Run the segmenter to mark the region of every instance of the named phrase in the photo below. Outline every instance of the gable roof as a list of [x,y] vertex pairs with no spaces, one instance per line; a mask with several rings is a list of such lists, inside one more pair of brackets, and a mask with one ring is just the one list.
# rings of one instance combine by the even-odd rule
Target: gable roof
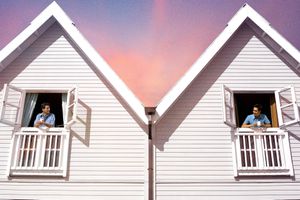
[[230,39],[240,26],[246,22],[254,31],[267,41],[271,43],[272,48],[273,48],[293,67],[298,71],[300,71],[300,52],[292,45],[282,36],[274,29],[270,26],[269,22],[266,20],[252,8],[248,4],[244,4],[242,8],[236,13],[228,23],[226,27],[204,52],[192,66],[184,75],[166,95],[162,99],[158,105],[156,110],[156,114],[155,118],[156,122],[163,116],[178,99],[186,89],[193,81],[203,70],[208,64],[217,54],[224,46]]
[[55,1],[54,1],[35,18],[27,28],[23,31],[16,37],[6,46],[0,51],[0,72],[12,62],[16,58],[31,44],[45,31],[55,22],[58,22],[65,31],[73,41],[81,50],[85,55],[96,67],[103,76],[113,87],[140,119],[146,124],[149,122],[145,114],[144,107],[138,99],[129,89],[125,84],[118,76],[98,53],[82,35],[75,26],[75,25],[72,21],[60,7]]

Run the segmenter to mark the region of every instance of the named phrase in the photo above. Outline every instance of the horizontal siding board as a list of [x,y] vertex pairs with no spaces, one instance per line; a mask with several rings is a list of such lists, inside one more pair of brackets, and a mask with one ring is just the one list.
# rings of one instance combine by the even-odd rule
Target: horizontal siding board
[[278,184],[270,183],[246,183],[248,184],[241,183],[231,184],[233,183],[215,184],[210,183],[196,184],[161,184],[161,186],[157,193],[159,197],[158,199],[170,199],[176,197],[176,199],[184,198],[187,199],[207,198],[212,199],[229,198],[240,199],[238,198],[249,199],[297,199],[300,194],[298,188],[300,187],[299,182],[295,183],[276,183]]
[[[62,183],[36,182],[26,182],[24,183],[11,183],[8,187],[6,184],[0,183],[0,188],[3,188],[5,185],[5,190],[1,191],[1,197],[9,199],[68,199],[72,199],[76,198],[80,199],[84,198],[93,199],[116,199],[120,198],[129,200],[133,199],[134,200],[143,199],[143,184],[134,183],[130,184],[114,183],[115,184],[104,183],[106,184],[88,182],[68,183],[70,184]],[[36,189],[32,191],[32,187]]]
[[[0,124],[0,159],[1,163],[0,168],[0,199],[6,198],[39,199],[59,199],[63,198],[80,199],[85,196],[101,199],[117,199],[113,196],[122,196],[122,199],[143,199],[144,192],[145,166],[145,147],[147,136],[142,126],[136,121],[132,112],[109,85],[105,82],[101,74],[95,71],[94,68],[80,51],[71,41],[59,25],[55,23],[0,74],[0,84],[8,83],[27,90],[62,90],[66,91],[75,85],[78,86],[79,93],[78,115],[84,122],[80,121],[72,127],[71,135],[72,139],[68,167],[68,177],[66,181],[58,186],[50,183],[44,183],[36,187],[38,179],[24,177],[23,180],[31,180],[26,186],[16,183],[20,178],[7,179],[6,172],[12,130],[4,125]],[[96,183],[91,184],[90,189],[84,186],[80,187],[75,183],[79,180],[83,181],[92,180]],[[100,182],[115,182],[107,185]],[[117,182],[124,182],[123,185],[118,186]],[[84,126],[85,121],[89,123],[88,127]],[[54,180],[56,182],[60,182],[59,178]],[[7,190],[10,186],[14,190]],[[135,181],[140,184],[131,184]],[[55,194],[51,191],[60,191]]]
[[[231,139],[232,129],[223,123],[223,115],[222,84],[226,85],[233,90],[238,91],[243,90],[254,91],[258,90],[273,91],[292,84],[295,88],[297,99],[300,99],[300,77],[263,43],[247,26],[243,26],[205,69],[192,83],[155,127],[156,181],[157,200],[170,199],[215,199],[219,199],[226,196],[235,199],[247,196],[251,199],[258,197],[262,199],[266,197],[271,199],[295,197],[299,194],[299,182],[288,183],[286,187],[279,189],[279,182],[293,179],[286,177],[268,178],[254,177],[242,180],[234,180]],[[292,156],[296,182],[300,177],[300,168],[299,139],[290,136]],[[300,130],[299,125],[289,129],[298,137]],[[265,189],[260,189],[257,185],[248,183],[253,181],[258,183]],[[192,186],[194,182],[203,183],[203,185]],[[240,181],[249,182],[243,185]],[[270,179],[270,183],[262,183]],[[225,184],[219,185],[222,181]],[[206,186],[207,181],[210,185]]]

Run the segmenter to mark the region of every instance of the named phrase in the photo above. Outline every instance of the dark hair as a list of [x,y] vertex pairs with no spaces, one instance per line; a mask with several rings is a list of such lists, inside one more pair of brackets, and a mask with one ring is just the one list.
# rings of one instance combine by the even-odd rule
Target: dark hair
[[51,107],[50,106],[50,103],[46,102],[45,102],[41,104],[41,108],[43,109],[47,106]]
[[261,111],[263,107],[262,106],[261,104],[256,104],[252,107],[255,107],[259,110],[257,111]]

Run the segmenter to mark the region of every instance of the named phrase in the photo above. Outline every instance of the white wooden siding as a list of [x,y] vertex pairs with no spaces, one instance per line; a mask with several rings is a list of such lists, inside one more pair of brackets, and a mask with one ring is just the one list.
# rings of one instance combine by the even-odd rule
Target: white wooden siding
[[[234,91],[241,90],[275,90],[292,84],[295,88],[297,99],[300,100],[300,77],[260,40],[248,26],[244,25],[238,31],[227,45],[220,52],[209,65],[196,79],[164,117],[157,125],[155,133],[156,157],[156,187],[158,200],[173,199],[222,199],[227,197],[231,199],[239,199],[246,196],[250,199],[271,199],[294,198],[300,196],[300,146],[299,137],[300,129],[299,125],[290,128],[291,132],[290,140],[295,174],[295,180],[286,177],[276,178],[255,178],[239,180],[234,180],[231,141],[232,129],[223,123],[222,96],[222,85],[224,84]],[[251,110],[245,111],[251,114]]]
[[205,182],[201,183],[192,183],[166,184],[162,184],[157,192],[158,200],[167,200],[171,199],[182,200],[193,200],[206,199],[213,200],[228,199],[263,200],[286,199],[299,199],[299,189],[300,185],[299,182],[282,182],[278,183],[264,182],[259,183],[255,182],[238,182],[234,183],[230,182],[222,183],[216,183]]
[[141,184],[135,183],[130,184],[126,183],[112,183],[90,182],[77,182],[69,181],[68,183],[62,182],[52,182],[54,181],[41,182],[37,181],[33,182],[16,182],[14,181],[9,184],[0,182],[1,194],[1,199],[25,199],[30,197],[32,199],[41,199],[45,200],[62,199],[70,200],[75,199],[86,199],[90,200],[103,199],[107,200],[124,199],[129,200],[142,199],[143,193],[143,187]]
[[68,174],[67,179],[57,178],[16,178],[8,179],[5,174],[7,168],[10,142],[12,131],[10,127],[0,124],[0,198],[45,199],[80,199],[87,197],[97,199],[144,199],[145,157],[145,149],[147,138],[143,128],[135,118],[131,111],[107,84],[103,78],[84,57],[68,38],[58,23],[56,23],[51,27],[0,74],[0,86],[6,83],[28,90],[41,89],[60,89],[67,90],[75,85],[79,86],[79,94],[78,116],[81,120],[73,126],[71,133],[71,140]]

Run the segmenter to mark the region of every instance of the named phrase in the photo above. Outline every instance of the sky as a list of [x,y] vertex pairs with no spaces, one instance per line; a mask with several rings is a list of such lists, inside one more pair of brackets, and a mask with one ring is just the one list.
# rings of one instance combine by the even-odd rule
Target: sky
[[[58,0],[56,1],[73,21],[78,29],[145,106],[156,106],[160,100],[175,84],[193,64],[215,38],[219,35],[233,15],[241,8],[243,4],[247,3],[271,23],[275,29],[299,50],[300,46],[300,0],[194,0],[72,0]],[[53,1],[51,0],[0,0],[0,49],[4,48],[9,42],[28,26],[35,17]]]

